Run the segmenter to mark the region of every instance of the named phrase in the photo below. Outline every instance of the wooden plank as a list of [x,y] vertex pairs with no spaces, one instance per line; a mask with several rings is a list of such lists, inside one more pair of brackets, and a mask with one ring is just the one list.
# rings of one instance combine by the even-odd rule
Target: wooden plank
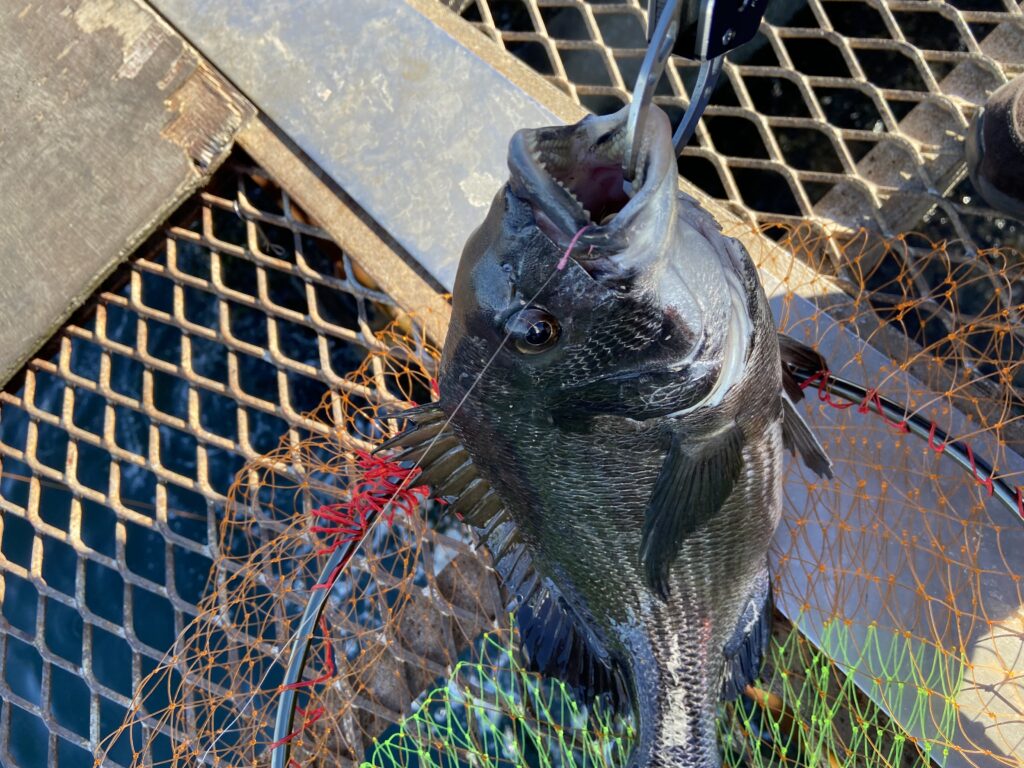
[[147,7],[132,0],[17,0],[0,4],[0,82],[4,83],[4,114],[0,122],[0,383],[7,381],[118,264],[132,252],[181,202],[201,185],[229,151],[235,133],[254,110],[171,29]]

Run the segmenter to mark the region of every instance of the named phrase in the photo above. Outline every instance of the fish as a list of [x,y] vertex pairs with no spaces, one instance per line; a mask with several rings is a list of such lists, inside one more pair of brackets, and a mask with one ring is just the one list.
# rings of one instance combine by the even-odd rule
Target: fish
[[740,242],[725,236],[715,219],[680,188],[669,119],[653,104],[644,128],[636,177],[627,185],[623,176],[627,112],[587,117],[575,125],[519,130],[508,145],[509,179],[464,247],[452,295],[452,316],[440,361],[437,401],[404,413],[408,427],[383,447],[422,469],[419,478],[489,545],[498,572],[518,601],[522,648],[534,669],[561,678],[589,695],[607,694],[630,705],[637,733],[629,765],[713,768],[722,763],[715,730],[719,701],[735,697],[757,676],[769,636],[772,606],[767,551],[781,514],[783,454],[787,449],[822,477],[831,477],[831,460],[794,405],[803,395],[793,372],[827,369],[819,352],[777,332],[756,268]]

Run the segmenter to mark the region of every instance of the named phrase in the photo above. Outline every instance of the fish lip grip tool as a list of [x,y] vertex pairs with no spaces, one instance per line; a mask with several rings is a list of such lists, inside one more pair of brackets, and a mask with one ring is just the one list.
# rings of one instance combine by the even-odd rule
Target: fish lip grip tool
[[[723,67],[725,54],[754,38],[767,7],[768,0],[702,0],[697,4],[676,0],[648,0],[648,47],[634,88],[627,126],[627,148],[623,164],[627,192],[631,192],[632,181],[635,177],[649,104],[670,56],[674,54],[700,62],[700,70],[687,110],[673,136],[673,145],[678,155],[692,137],[700,117],[707,106]],[[687,4],[687,14],[682,12]]]

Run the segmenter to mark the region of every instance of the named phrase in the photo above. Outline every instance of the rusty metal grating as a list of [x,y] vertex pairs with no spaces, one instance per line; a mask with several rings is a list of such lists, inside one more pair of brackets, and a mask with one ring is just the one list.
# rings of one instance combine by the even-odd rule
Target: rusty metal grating
[[[373,333],[396,314],[392,300],[362,277],[358,267],[258,168],[237,155],[144,252],[119,272],[112,285],[96,294],[88,312],[53,338],[54,351],[31,360],[20,383],[0,392],[0,764],[7,766],[92,766],[97,743],[121,724],[140,681],[157,665],[195,612],[217,550],[216,530],[227,492],[243,463],[276,447],[283,434],[295,442],[319,425],[303,417],[329,390],[344,391],[345,377],[377,342]],[[125,736],[108,754],[108,760],[127,766],[133,759]]]
[[[731,55],[721,83],[692,142],[680,159],[680,173],[756,224],[813,222],[833,232],[868,226],[889,237],[917,231],[933,241],[958,241],[965,259],[984,248],[1024,245],[1024,225],[985,207],[965,177],[962,142],[969,119],[989,92],[1024,69],[1024,15],[1015,0],[773,0],[756,39]],[[591,111],[606,112],[626,103],[644,52],[644,1],[585,2],[578,0],[465,0],[454,5],[481,29]],[[693,63],[676,59],[655,99],[678,121],[697,72]]]
[[[856,297],[866,287],[880,317],[900,320],[907,301],[922,301],[928,309],[902,327],[919,346],[944,350],[951,335],[991,312],[993,300],[1013,319],[1024,296],[1024,286],[1005,279],[1024,263],[1024,223],[986,207],[967,177],[963,144],[969,120],[992,90],[1024,71],[1024,10],[1013,0],[772,0],[757,36],[748,45],[730,54],[717,90],[695,135],[679,159],[680,174],[772,237],[789,238],[789,246]],[[456,0],[448,5],[585,107],[597,112],[610,112],[627,103],[645,50],[645,0]],[[675,58],[654,97],[675,122],[681,118],[698,71],[695,63]],[[1011,346],[1024,344],[1024,325],[1014,324]],[[975,362],[990,374],[981,353]],[[958,293],[955,307],[949,301],[951,290]],[[1019,391],[1010,390],[1020,408]]]

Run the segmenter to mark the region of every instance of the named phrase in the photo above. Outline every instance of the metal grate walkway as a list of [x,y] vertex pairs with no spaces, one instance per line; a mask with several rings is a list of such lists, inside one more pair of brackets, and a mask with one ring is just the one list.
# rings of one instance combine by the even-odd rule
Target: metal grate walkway
[[[238,153],[144,250],[52,342],[52,352],[34,357],[21,380],[0,395],[0,765],[23,768],[92,766],[95,745],[124,721],[130,697],[194,614],[216,552],[217,526],[229,488],[245,462],[275,448],[284,434],[294,441],[315,425],[303,417],[362,360],[374,334],[395,312],[389,297],[360,280],[358,266],[300,212],[266,174]],[[124,766],[133,759],[126,738],[109,755]]]
[[[399,312],[394,302],[248,158],[238,151],[203,193],[193,198],[0,395],[0,764],[23,768],[92,766],[95,745],[124,721],[130,696],[193,615],[209,570],[226,493],[243,463],[275,447],[283,434],[296,441],[317,425],[303,417],[375,344],[373,333]],[[1006,266],[977,257],[977,251],[1004,245],[1024,251],[1024,225],[983,207],[965,176],[961,141],[968,121],[985,93],[1024,69],[1024,14],[1012,0],[775,1],[756,41],[733,57],[698,133],[679,161],[682,174],[758,226],[807,226],[827,236],[820,245],[830,270],[843,277],[842,246],[863,224],[885,235],[918,232],[897,255],[899,269],[919,273],[922,296],[954,270],[980,271],[996,282]],[[585,3],[580,0],[452,0],[466,18],[587,108],[605,112],[625,102],[643,54],[643,16],[639,0]],[[678,120],[697,69],[676,61],[657,100]],[[944,271],[921,261],[928,240],[952,242]],[[133,760],[126,738],[109,755],[120,766]],[[1009,305],[1023,301],[1021,283],[999,295]]]

